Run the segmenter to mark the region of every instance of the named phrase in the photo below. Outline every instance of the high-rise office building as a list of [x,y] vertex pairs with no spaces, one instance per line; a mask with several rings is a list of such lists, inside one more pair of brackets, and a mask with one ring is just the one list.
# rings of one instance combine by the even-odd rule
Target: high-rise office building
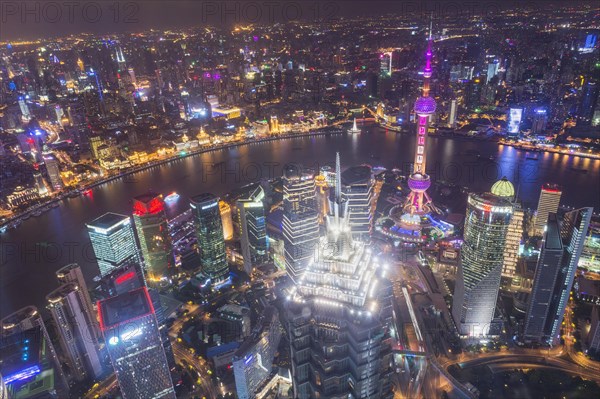
[[283,229],[285,265],[288,275],[295,283],[313,258],[319,236],[318,207],[317,203],[315,182],[313,174],[304,170],[298,165],[287,165],[284,170],[283,181]]
[[29,108],[24,96],[19,96],[18,101],[18,102],[22,117],[23,122],[28,122],[31,118],[31,116]]
[[591,222],[580,259],[578,267],[583,268],[598,273],[600,272],[600,222]]
[[64,186],[60,173],[60,170],[58,161],[54,155],[49,153],[44,153],[43,158],[51,185],[54,191],[61,190]]
[[191,206],[195,226],[203,273],[210,279],[213,285],[219,285],[229,280],[229,268],[226,257],[226,253],[222,220],[219,207],[219,197],[209,193],[204,193],[191,198]]
[[453,99],[451,102],[449,116],[448,121],[448,125],[451,129],[456,127],[457,109],[457,100]]
[[219,209],[222,221],[224,240],[230,240],[233,238],[234,232],[232,214],[231,206],[226,202],[221,200],[219,203]]
[[114,213],[107,213],[86,224],[87,230],[100,271],[100,275],[104,276],[116,268],[131,262],[140,264],[139,251],[135,239],[130,217]]
[[73,283],[66,283],[47,296],[48,308],[55,322],[63,354],[66,358],[71,376],[74,380],[79,381],[100,377],[103,371],[99,349],[96,337],[94,314],[88,313],[80,292],[81,288]]
[[139,241],[145,269],[150,281],[155,281],[167,276],[170,268],[174,267],[174,258],[172,245],[165,208],[165,205],[161,195],[149,192],[133,198],[133,217]]
[[534,277],[532,291],[529,300],[523,335],[525,342],[546,342],[554,345],[560,338],[559,333],[579,260],[592,214],[594,208],[582,208],[574,211],[567,212],[561,220],[555,213],[550,213],[546,224],[543,242]]
[[547,110],[544,108],[536,108],[533,113],[532,128],[532,134],[538,135],[544,133],[548,121]]
[[578,118],[577,123],[579,125],[588,126],[591,124],[595,108],[599,101],[600,93],[600,87],[598,83],[588,79],[583,85],[580,99],[577,111]]
[[[106,299],[120,295],[146,286],[145,276],[141,266],[135,263],[131,263],[114,270],[100,280],[98,290],[102,298]],[[174,365],[175,362],[171,344],[168,334],[168,327],[165,323],[167,316],[165,313],[159,293],[156,289],[150,288],[148,290],[155,312],[161,336],[162,343],[169,365]]]
[[544,227],[550,213],[557,213],[562,193],[562,191],[559,186],[555,184],[547,183],[542,186],[535,219],[534,228],[534,234],[538,235],[542,235],[544,231]]
[[507,232],[502,271],[502,276],[507,277],[514,277],[516,270],[519,251],[523,234],[523,229],[524,211],[521,205],[515,197],[515,190],[513,184],[505,177],[494,184],[491,189],[491,193],[504,198],[511,202],[513,206],[513,214]]
[[39,172],[34,172],[33,176],[34,178],[35,185],[39,196],[42,197],[47,195],[48,194],[48,190],[46,186],[43,178],[41,173]]
[[365,165],[349,167],[341,174],[342,184],[342,194],[347,201],[348,205],[350,224],[353,238],[357,240],[369,240],[372,232],[373,222],[373,207],[374,195],[373,191],[374,181],[370,167]]
[[471,193],[468,197],[463,243],[453,299],[452,314],[460,334],[472,337],[489,335],[491,323],[494,317],[503,264],[503,255],[505,248],[507,234],[513,210],[513,206],[508,200],[490,193],[476,194]]
[[67,265],[56,271],[56,275],[57,279],[61,285],[72,283],[78,287],[77,293],[83,306],[83,311],[90,315],[90,322],[93,326],[92,332],[95,332],[95,337],[100,339],[101,335],[95,315],[96,313],[93,306],[82,271],[79,265],[75,263]]
[[27,398],[54,397],[58,398],[69,397],[69,387],[58,357],[41,316],[37,308],[32,305],[18,310],[0,321],[0,373],[3,377],[9,396],[16,398]]
[[105,339],[107,349],[124,399],[145,398],[151,399],[166,398],[176,398],[165,353],[162,343],[154,308],[147,289],[142,287],[99,302],[98,304],[100,324]]
[[265,196],[264,190],[261,186],[257,186],[248,196],[238,199],[237,204],[239,223],[241,230],[241,243],[242,255],[244,259],[244,269],[246,273],[251,274],[253,267],[268,261],[268,253],[266,227],[266,218],[263,200]]
[[393,53],[391,52],[388,52],[380,54],[380,71],[382,75],[391,75],[392,71],[392,57]]
[[391,398],[391,343],[390,332],[392,313],[392,292],[390,282],[383,277],[384,269],[366,243],[354,240],[351,233],[348,206],[342,195],[340,182],[341,176],[338,160],[336,170],[337,184],[327,221],[327,233],[319,242],[315,262],[311,263],[290,293],[286,303],[288,329],[290,342],[294,398]]
[[258,391],[271,374],[273,366],[273,362],[281,337],[283,330],[279,320],[279,313],[275,307],[269,306],[261,314],[259,322],[259,328],[253,331],[252,335],[245,339],[233,356],[233,366],[237,395],[238,399],[250,399],[255,398]]

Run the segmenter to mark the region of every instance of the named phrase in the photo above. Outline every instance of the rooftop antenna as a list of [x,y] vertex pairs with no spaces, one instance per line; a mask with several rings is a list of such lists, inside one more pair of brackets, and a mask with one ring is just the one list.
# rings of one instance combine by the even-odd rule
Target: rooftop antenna
[[336,184],[335,199],[337,203],[341,203],[341,171],[340,160],[340,156],[339,152],[336,152]]
[[430,23],[429,32],[429,36],[428,40],[431,41],[432,39],[432,31],[433,11],[430,16]]

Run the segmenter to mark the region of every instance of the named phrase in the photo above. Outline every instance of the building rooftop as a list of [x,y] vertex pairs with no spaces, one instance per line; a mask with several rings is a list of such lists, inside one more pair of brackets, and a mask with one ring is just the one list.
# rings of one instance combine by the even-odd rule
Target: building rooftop
[[199,205],[204,204],[208,202],[214,202],[219,200],[219,197],[211,193],[204,193],[197,195],[190,198],[190,201],[194,204]]
[[514,185],[505,177],[495,183],[494,184],[491,189],[491,193],[500,197],[504,197],[510,199],[514,198],[515,192]]
[[367,184],[371,178],[371,167],[364,165],[359,166],[354,166],[347,169],[341,174],[342,184],[344,185]]
[[43,333],[40,331],[40,327],[35,327],[24,331],[4,337],[0,343],[0,359],[3,359],[0,363],[0,372],[4,377],[6,383],[19,380],[18,375],[25,370],[38,366],[40,362],[40,354],[43,353],[42,346]]
[[124,222],[125,220],[129,221],[129,216],[119,214],[110,212],[107,213],[88,223],[87,222],[87,226],[90,226],[102,229],[109,229],[119,224]]
[[145,193],[134,197],[134,200],[137,201],[147,204],[151,202],[154,198],[161,197],[161,195],[151,191],[149,191]]
[[563,248],[562,240],[560,233],[560,226],[557,217],[556,213],[549,213],[548,217],[548,221],[546,226],[545,243],[544,245],[545,249],[554,249],[559,250]]
[[61,286],[46,296],[46,298],[50,304],[53,304],[60,301],[63,298],[73,292],[79,291],[77,285],[72,283],[68,283]]
[[145,316],[154,312],[153,306],[146,288],[142,287],[105,300],[99,303],[100,326],[103,331],[119,324]]

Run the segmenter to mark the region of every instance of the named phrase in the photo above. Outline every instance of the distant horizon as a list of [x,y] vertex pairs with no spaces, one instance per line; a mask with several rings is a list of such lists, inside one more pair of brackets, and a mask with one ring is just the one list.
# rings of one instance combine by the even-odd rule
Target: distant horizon
[[553,0],[548,1],[534,0],[525,2],[517,0],[499,2],[495,1],[441,0],[426,1],[410,0],[321,0],[269,1],[159,0],[104,0],[63,2],[47,1],[0,1],[0,43],[7,43],[13,41],[33,41],[47,39],[56,39],[80,34],[101,35],[114,35],[133,34],[156,30],[162,31],[199,28],[203,26],[226,28],[237,25],[252,24],[259,26],[298,21],[329,21],[341,18],[392,16],[420,21],[433,13],[434,20],[446,19],[455,17],[464,18],[473,15],[489,16],[500,10],[528,8],[542,6],[547,9],[550,3],[558,6],[581,7],[589,6],[590,10],[600,10],[593,2],[584,0],[567,1]]

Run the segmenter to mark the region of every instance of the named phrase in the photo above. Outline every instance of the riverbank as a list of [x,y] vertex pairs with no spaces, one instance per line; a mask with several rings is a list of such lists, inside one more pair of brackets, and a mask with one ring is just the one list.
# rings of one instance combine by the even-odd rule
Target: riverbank
[[32,216],[40,216],[39,211],[44,212],[56,206],[59,202],[69,198],[73,198],[73,194],[76,193],[75,198],[82,193],[115,180],[120,179],[151,168],[164,165],[178,160],[196,156],[214,151],[218,151],[250,144],[267,142],[277,140],[303,137],[346,133],[346,130],[328,126],[323,128],[307,132],[294,132],[261,138],[208,146],[183,154],[179,154],[128,169],[117,174],[108,176],[84,185],[79,188],[64,192],[55,197],[51,198],[46,201],[17,214],[4,221],[0,226],[0,234],[11,228],[17,228],[21,221],[28,219]]

